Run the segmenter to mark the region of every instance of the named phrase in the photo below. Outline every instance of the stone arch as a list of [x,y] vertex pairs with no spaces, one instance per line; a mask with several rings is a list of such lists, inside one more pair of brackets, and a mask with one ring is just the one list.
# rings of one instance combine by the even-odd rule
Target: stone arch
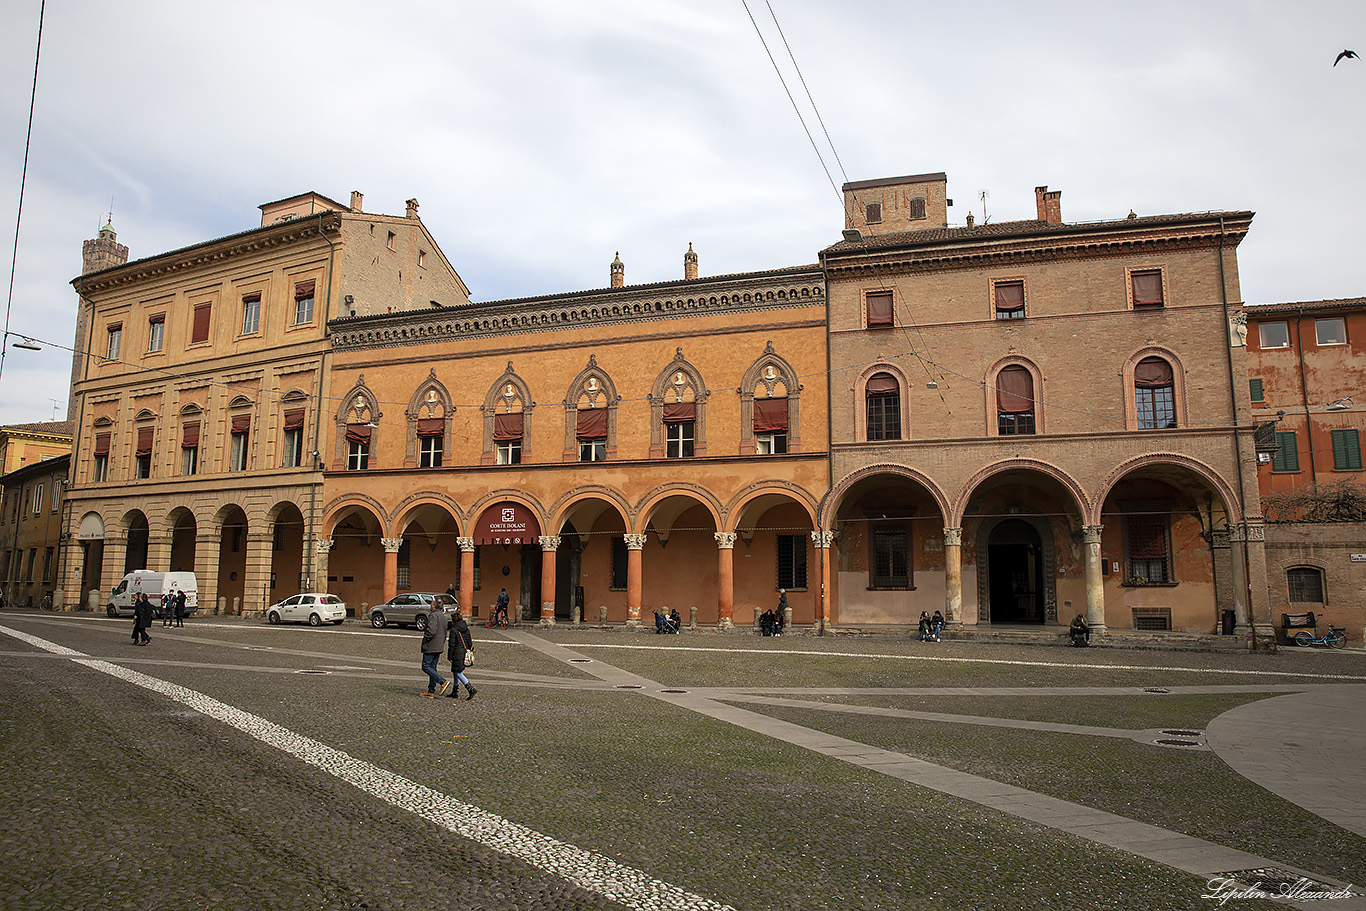
[[481,464],[495,464],[497,460],[495,429],[498,415],[521,414],[521,434],[517,444],[518,459],[523,460],[532,453],[526,448],[531,436],[532,413],[535,406],[528,383],[515,371],[512,361],[508,361],[505,371],[490,387],[486,395],[482,409],[484,416],[484,438]]
[[[801,393],[803,388],[797,372],[787,360],[776,353],[772,342],[768,341],[764,351],[745,372],[739,391],[741,403],[741,426],[740,455],[753,455],[757,450],[754,413],[756,396],[765,399],[785,398],[787,407],[787,427],[782,451],[796,453],[801,451]],[[781,390],[782,396],[774,395]]]
[[949,516],[953,525],[961,525],[967,507],[972,497],[985,481],[994,476],[1010,471],[1023,471],[1039,473],[1053,480],[1063,487],[1073,498],[1072,506],[1077,512],[1077,518],[1084,522],[1092,514],[1093,504],[1079,483],[1067,472],[1049,463],[1038,460],[1021,458],[1000,461],[983,467],[965,482],[959,492]]
[[820,514],[820,524],[822,528],[829,529],[844,497],[859,483],[879,475],[892,475],[913,481],[925,489],[935,501],[947,525],[955,524],[950,501],[939,484],[923,472],[908,466],[892,463],[880,463],[864,467],[846,476],[833,486],[823,502]]
[[1173,466],[1182,468],[1196,475],[1220,496],[1229,523],[1243,522],[1242,504],[1232,487],[1208,464],[1185,454],[1170,452],[1154,452],[1130,458],[1116,466],[1109,472],[1098,489],[1088,511],[1088,524],[1099,524],[1101,511],[1106,500],[1120,481],[1138,470],[1155,466]]
[[678,346],[673,360],[657,376],[650,395],[651,417],[651,438],[650,457],[663,458],[666,453],[664,434],[666,405],[685,406],[690,403],[694,406],[693,429],[693,455],[698,456],[706,455],[706,410],[709,394],[700,371],[685,358],[682,347]]
[[565,439],[563,462],[581,461],[581,456],[578,435],[580,410],[587,408],[593,410],[606,409],[606,434],[604,452],[605,458],[610,461],[616,458],[617,412],[620,397],[611,376],[597,364],[596,355],[590,354],[587,365],[570,383],[564,400],[565,416]]
[[[450,451],[452,419],[456,411],[449,391],[436,375],[433,367],[428,375],[415,391],[405,411],[405,467],[438,467]],[[434,450],[424,461],[423,442],[427,439],[435,439]],[[432,433],[429,422],[440,422],[436,433]]]

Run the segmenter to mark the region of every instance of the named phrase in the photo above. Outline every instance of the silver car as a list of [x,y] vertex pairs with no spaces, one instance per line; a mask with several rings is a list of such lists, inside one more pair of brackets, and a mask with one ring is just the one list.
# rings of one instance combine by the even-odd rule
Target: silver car
[[372,607],[368,610],[366,616],[374,628],[381,629],[388,625],[413,626],[420,630],[426,629],[428,615],[437,603],[450,614],[455,611],[455,601],[449,595],[417,592],[400,593],[389,601]]

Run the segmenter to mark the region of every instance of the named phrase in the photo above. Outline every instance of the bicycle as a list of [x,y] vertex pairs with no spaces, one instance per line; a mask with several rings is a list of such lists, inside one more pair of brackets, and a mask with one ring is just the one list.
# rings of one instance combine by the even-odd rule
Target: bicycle
[[1346,641],[1345,630],[1342,628],[1330,626],[1327,633],[1321,636],[1315,635],[1317,629],[1312,633],[1308,630],[1300,630],[1292,638],[1296,645],[1307,647],[1311,645],[1326,645],[1330,647],[1340,649],[1345,648]]
[[495,629],[507,629],[509,624],[508,611],[506,607],[497,607],[486,620],[484,625],[488,628]]

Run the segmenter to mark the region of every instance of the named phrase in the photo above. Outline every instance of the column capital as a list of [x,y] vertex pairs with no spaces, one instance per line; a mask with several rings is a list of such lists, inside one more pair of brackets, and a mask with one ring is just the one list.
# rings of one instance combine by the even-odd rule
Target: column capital
[[642,550],[646,542],[647,535],[643,534],[624,534],[623,538],[628,549],[638,551]]
[[382,538],[381,541],[385,549],[386,554],[391,553],[397,553],[400,549],[403,542],[403,538]]
[[1082,527],[1083,539],[1084,544],[1097,544],[1101,543],[1102,533],[1104,525],[1085,525]]
[[737,538],[737,534],[733,532],[715,532],[714,537],[719,549],[732,549]]
[[1228,529],[1229,540],[1234,543],[1244,543],[1247,539],[1247,529],[1245,525],[1241,524],[1231,524]]
[[960,527],[946,527],[943,528],[945,546],[961,546],[963,529]]
[[830,531],[812,531],[810,535],[814,545],[819,548],[829,548],[832,544],[835,538],[835,533]]
[[456,542],[459,548],[463,552],[473,552],[476,546],[474,537],[457,537]]
[[1211,532],[1211,546],[1214,548],[1225,549],[1230,547],[1230,533],[1229,529],[1216,529]]
[[539,536],[538,541],[543,552],[553,552],[557,550],[561,542],[560,536]]
[[1265,524],[1257,520],[1250,520],[1244,524],[1246,531],[1246,540],[1250,542],[1265,542]]
[[315,553],[319,555],[327,555],[334,546],[334,539],[329,538],[320,539],[315,542]]

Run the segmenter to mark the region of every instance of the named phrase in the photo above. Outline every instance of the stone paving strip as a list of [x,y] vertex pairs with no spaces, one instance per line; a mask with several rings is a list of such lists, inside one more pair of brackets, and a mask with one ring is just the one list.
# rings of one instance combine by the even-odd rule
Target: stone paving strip
[[[598,661],[576,665],[604,681],[777,740],[875,772],[953,796],[1056,830],[1061,831],[1203,877],[1212,889],[1226,888],[1226,873],[1271,868],[1289,872],[1338,889],[1348,889],[1351,884],[1242,851],[1106,812],[815,730],[724,703],[726,688],[665,688],[648,679]],[[630,646],[558,645],[531,634],[510,630],[504,634],[534,649],[563,661],[582,661],[583,655],[572,649],[626,648]],[[1334,911],[1361,911],[1366,908],[1366,896],[1354,891],[1333,901]],[[1046,662],[998,661],[988,663],[1050,665]],[[1135,732],[1125,731],[1106,736],[1130,736]],[[1097,669],[1128,669],[1098,664]],[[812,704],[823,709],[833,708],[828,704]]]
[[419,784],[193,690],[155,678],[0,625],[0,632],[86,667],[156,692],[328,773],[397,808],[425,818],[455,834],[522,861],[638,911],[736,911],[730,906],[680,889],[596,853],[582,850]]

